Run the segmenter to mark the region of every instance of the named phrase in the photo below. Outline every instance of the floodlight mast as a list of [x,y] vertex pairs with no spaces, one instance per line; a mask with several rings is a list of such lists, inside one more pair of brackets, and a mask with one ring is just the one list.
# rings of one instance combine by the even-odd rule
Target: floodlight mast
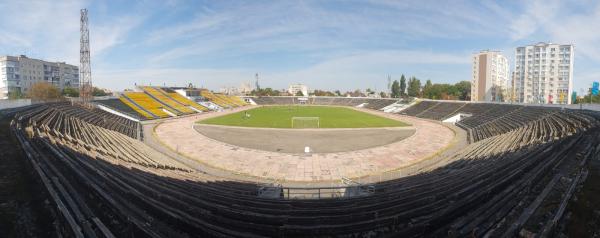
[[88,9],[81,9],[80,28],[80,50],[79,89],[79,95],[80,99],[84,105],[88,105],[92,98],[92,80],[91,75],[90,52],[89,36],[88,21]]

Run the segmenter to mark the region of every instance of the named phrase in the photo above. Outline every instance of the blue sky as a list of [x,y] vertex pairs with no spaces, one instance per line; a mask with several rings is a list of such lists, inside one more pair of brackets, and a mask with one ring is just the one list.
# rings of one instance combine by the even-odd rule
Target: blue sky
[[574,76],[575,91],[589,87],[592,81],[600,81],[600,2],[591,0],[571,1],[538,0],[524,1],[368,1],[178,1],[14,1],[0,0],[0,54],[16,55],[21,54],[53,61],[63,61],[78,65],[79,37],[79,8],[89,8],[93,80],[95,85],[116,90],[133,88],[135,84],[182,86],[190,83],[216,90],[224,86],[238,86],[243,82],[254,82],[254,73],[259,73],[261,86],[281,89],[292,83],[305,83],[311,88],[334,90],[373,89],[386,90],[388,75],[397,80],[402,73],[438,83],[452,83],[470,79],[470,54],[485,49],[500,50],[510,59],[512,68],[515,47],[543,41],[575,45]]

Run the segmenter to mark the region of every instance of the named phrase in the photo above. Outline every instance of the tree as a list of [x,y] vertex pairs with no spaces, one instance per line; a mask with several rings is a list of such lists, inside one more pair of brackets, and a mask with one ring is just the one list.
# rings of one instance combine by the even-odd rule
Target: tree
[[425,87],[424,85],[424,89],[427,88],[431,87],[432,85],[431,79],[430,81],[429,78],[426,82]]
[[58,99],[62,98],[61,94],[58,88],[51,84],[46,82],[37,82],[39,83],[35,83],[30,87],[29,96],[32,100],[41,101],[49,100]]
[[405,96],[406,94],[406,80],[404,75],[402,74],[401,76],[399,88],[400,90],[400,96]]
[[298,91],[295,96],[304,96],[302,91]]
[[338,96],[341,96],[341,94],[340,90],[335,90],[335,94]]
[[262,94],[267,96],[271,96],[275,93],[273,93],[273,89],[269,87],[265,88],[263,93]]
[[380,93],[380,97],[382,98],[386,98],[387,96],[385,92],[381,91]]
[[426,82],[425,86],[423,87],[422,94],[424,98],[430,98],[430,92],[429,92],[432,86],[432,84],[431,80],[428,79]]
[[470,100],[470,82],[466,81],[462,81],[453,85],[449,84],[432,84],[430,80],[428,80],[423,88],[422,93],[422,97],[431,99],[452,100]]
[[106,91],[97,87],[93,87],[92,94],[92,96],[106,96],[109,94],[107,93],[106,92]]
[[62,94],[63,96],[72,97],[79,97],[79,93],[78,89],[70,87],[67,87],[63,89]]
[[394,80],[391,87],[391,97],[394,98],[399,98],[402,94],[400,84],[397,80]]
[[323,90],[314,90],[313,93],[313,95],[318,96],[335,96],[337,95],[332,92]]
[[459,93],[458,96],[460,100],[470,100],[471,87],[471,83],[468,81],[461,81],[457,83],[456,82],[455,86]]
[[420,80],[415,77],[411,77],[409,80],[408,87],[408,96],[415,97],[419,97],[421,92],[421,84]]
[[19,90],[12,90],[14,91],[9,91],[8,96],[8,98],[13,100],[16,99],[20,99],[24,98],[24,97],[23,93]]

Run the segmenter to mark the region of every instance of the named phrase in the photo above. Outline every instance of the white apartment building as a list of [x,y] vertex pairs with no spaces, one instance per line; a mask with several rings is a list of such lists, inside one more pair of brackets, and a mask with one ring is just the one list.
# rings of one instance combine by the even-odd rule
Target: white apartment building
[[0,99],[8,99],[11,93],[16,94],[26,95],[33,84],[39,82],[47,82],[52,84],[62,90],[64,87],[73,87],[77,88],[79,85],[79,73],[78,66],[70,65],[63,62],[51,62],[29,58],[24,55],[18,56],[0,56]]
[[566,45],[547,43],[541,43],[516,48],[514,76],[513,83],[516,102],[527,103],[562,104],[571,104],[571,98],[573,86],[573,69],[574,49],[574,45]]
[[471,101],[504,101],[506,96],[505,92],[509,84],[509,66],[508,59],[502,55],[500,51],[490,51],[486,50],[474,54],[472,58],[473,63],[471,85]]
[[308,96],[308,88],[306,85],[302,84],[291,84],[288,89],[288,93],[292,95],[296,95],[299,91],[302,92],[303,96]]

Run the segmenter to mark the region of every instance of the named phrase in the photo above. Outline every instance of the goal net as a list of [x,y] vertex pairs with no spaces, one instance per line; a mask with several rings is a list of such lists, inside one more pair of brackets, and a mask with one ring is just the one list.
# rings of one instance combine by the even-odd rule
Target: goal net
[[294,128],[320,128],[320,122],[319,117],[292,117],[291,122],[291,127]]

